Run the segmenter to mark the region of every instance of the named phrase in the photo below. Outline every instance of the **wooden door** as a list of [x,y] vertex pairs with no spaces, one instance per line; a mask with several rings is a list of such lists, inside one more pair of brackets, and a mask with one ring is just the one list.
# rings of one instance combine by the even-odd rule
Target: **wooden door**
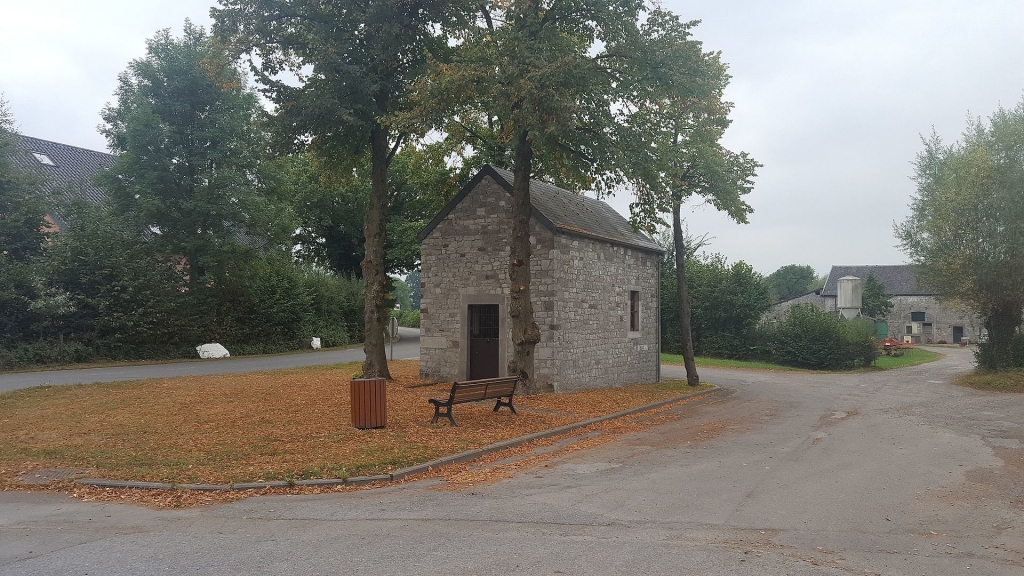
[[468,321],[469,357],[467,375],[470,380],[499,377],[500,354],[499,345],[499,308],[497,304],[476,304],[469,306]]
[[952,330],[953,343],[960,343],[963,337],[964,330],[962,326],[954,326]]

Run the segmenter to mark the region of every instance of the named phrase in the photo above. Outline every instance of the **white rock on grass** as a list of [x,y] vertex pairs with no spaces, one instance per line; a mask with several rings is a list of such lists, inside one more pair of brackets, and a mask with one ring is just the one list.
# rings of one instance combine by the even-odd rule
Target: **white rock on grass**
[[209,344],[204,344],[196,347],[199,357],[205,359],[217,359],[230,357],[228,350],[219,343],[211,343]]
[[311,340],[310,345],[311,349],[318,350],[322,348],[321,339],[318,337],[313,337]]

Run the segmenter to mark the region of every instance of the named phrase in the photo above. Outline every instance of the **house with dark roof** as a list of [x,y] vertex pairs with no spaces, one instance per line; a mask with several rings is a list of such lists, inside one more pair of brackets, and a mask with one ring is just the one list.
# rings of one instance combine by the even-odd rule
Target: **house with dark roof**
[[[114,155],[13,133],[15,147],[10,159],[15,167],[39,176],[38,191],[49,199],[52,207],[46,216],[50,231],[62,231],[67,225],[67,215],[60,211],[61,200],[82,200],[96,204],[102,203],[107,197],[106,191],[94,183],[97,173],[112,167],[116,159]],[[237,243],[250,248],[261,248],[267,244],[266,238],[250,233],[241,227],[225,222],[224,226],[230,230]]]
[[856,277],[863,284],[871,274],[885,286],[885,293],[893,301],[893,308],[885,318],[877,319],[886,322],[889,336],[902,341],[907,340],[917,343],[958,343],[965,338],[975,342],[985,333],[981,319],[971,312],[940,301],[936,292],[921,286],[912,265],[849,265],[832,267],[823,287],[816,291],[777,303],[768,314],[769,318],[779,318],[795,305],[809,303],[831,312],[838,310],[839,278]]
[[[657,381],[660,377],[659,264],[663,251],[653,240],[634,230],[624,217],[600,200],[579,195],[535,179],[531,183],[531,292],[535,317],[542,338],[535,351],[535,380],[541,389],[559,392]],[[508,276],[509,242],[512,227],[511,206],[512,172],[487,166],[482,169],[421,233],[421,375],[425,378],[446,381],[505,376],[512,351],[508,313],[510,289]]]
[[[116,159],[113,155],[18,134],[14,134],[15,153],[9,158],[14,166],[40,177],[39,191],[53,201],[63,198],[75,198],[94,203],[102,202],[106,197],[106,192],[94,184],[93,180],[95,175],[102,170],[109,169]],[[49,212],[47,219],[57,231],[67,226],[66,216],[55,209]]]

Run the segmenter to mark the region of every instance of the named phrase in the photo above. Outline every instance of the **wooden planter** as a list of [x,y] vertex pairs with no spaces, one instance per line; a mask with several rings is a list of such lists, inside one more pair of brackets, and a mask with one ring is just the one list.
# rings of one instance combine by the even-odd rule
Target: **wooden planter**
[[357,378],[351,380],[350,388],[351,400],[351,418],[353,426],[360,429],[375,428],[382,428],[386,426],[386,378]]

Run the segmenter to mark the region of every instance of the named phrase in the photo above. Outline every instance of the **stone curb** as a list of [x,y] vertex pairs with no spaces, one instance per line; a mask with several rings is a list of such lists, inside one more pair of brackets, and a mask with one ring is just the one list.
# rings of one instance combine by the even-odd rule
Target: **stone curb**
[[711,389],[687,394],[622,411],[597,417],[587,420],[499,442],[491,445],[438,459],[414,466],[394,471],[391,476],[396,481],[446,465],[462,463],[498,451],[519,446],[535,440],[552,437],[597,423],[651,410],[692,397],[704,394],[710,395],[718,393],[722,388],[716,387]]
[[149,489],[182,489],[202,491],[259,490],[270,488],[285,488],[295,486],[339,486],[344,485],[359,486],[380,482],[397,481],[447,465],[463,463],[497,451],[517,447],[532,441],[562,434],[598,423],[644,412],[700,395],[713,395],[722,390],[718,387],[691,393],[663,400],[626,410],[503,441],[497,443],[401,469],[385,475],[351,477],[346,479],[323,479],[301,480],[292,482],[284,481],[255,482],[224,485],[198,484],[179,484],[114,480],[91,478],[77,479],[75,484],[99,487]]

